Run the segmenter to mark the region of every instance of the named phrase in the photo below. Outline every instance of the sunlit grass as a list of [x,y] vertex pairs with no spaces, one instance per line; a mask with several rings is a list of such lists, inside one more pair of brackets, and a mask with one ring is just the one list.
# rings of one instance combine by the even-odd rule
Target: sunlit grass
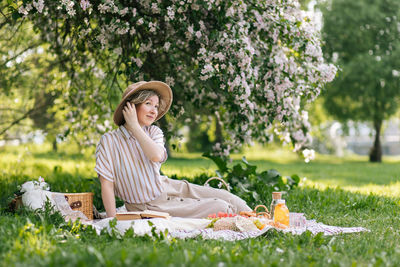
[[[321,189],[330,188],[339,188],[353,192],[359,192],[365,194],[371,193],[384,196],[398,196],[399,191],[400,171],[398,167],[400,156],[384,157],[384,163],[368,163],[368,156],[350,155],[343,157],[317,154],[315,160],[306,164],[301,157],[287,148],[282,148],[275,146],[265,147],[258,145],[244,149],[242,153],[232,155],[233,162],[239,162],[244,155],[251,164],[256,164],[259,170],[276,169],[284,176],[296,174],[307,179],[304,185]],[[73,144],[60,144],[58,153],[52,153],[50,144],[39,145],[31,144],[21,146],[14,146],[0,147],[0,173],[3,178],[12,175],[23,175],[33,178],[41,176],[45,177],[52,174],[57,167],[62,171],[86,177],[97,177],[94,168],[95,164],[94,147],[84,149]],[[173,151],[172,155],[162,167],[163,174],[169,176],[176,175],[180,177],[192,178],[203,173],[214,176],[217,166],[210,160],[202,157],[202,153],[179,153]]]
[[[288,149],[276,147],[264,147],[258,145],[244,149],[243,153],[231,155],[235,162],[239,162],[244,155],[251,164],[256,165],[260,170],[264,170],[273,168],[278,170],[282,175],[289,176],[297,173],[300,177],[306,178],[305,186],[314,187],[319,189],[334,188],[340,188],[352,192],[358,192],[364,194],[375,194],[385,196],[395,197],[399,196],[400,168],[397,167],[400,162],[400,156],[384,156],[383,163],[372,163],[368,162],[368,156],[362,156],[354,154],[349,154],[344,157],[338,157],[331,155],[316,154],[316,159],[309,163],[305,163],[303,158]],[[174,157],[166,163],[163,169],[166,175],[178,174],[182,176],[192,177],[203,172],[207,172],[211,175],[215,175],[214,171],[218,168],[209,160],[202,158],[200,153],[195,154],[181,153],[174,153]]]
[[52,152],[50,144],[46,143],[41,145],[35,144],[29,144],[21,146],[8,146],[0,148],[0,166],[4,175],[7,169],[7,175],[17,175],[24,174],[32,177],[45,176],[52,172],[57,167],[61,167],[61,170],[67,171],[71,173],[78,173],[84,176],[90,177],[95,175],[94,170],[95,163],[94,148],[88,148],[82,151],[75,145],[64,144],[60,146],[58,153]]
[[387,185],[380,185],[372,183],[367,184],[358,186],[352,185],[354,186],[340,186],[336,180],[330,179],[332,180],[324,180],[323,182],[315,181],[308,180],[304,181],[304,186],[315,188],[320,190],[324,190],[328,188],[342,189],[343,190],[355,193],[359,193],[367,195],[373,194],[376,195],[388,197],[397,198],[400,196],[400,183],[399,181],[391,183]]

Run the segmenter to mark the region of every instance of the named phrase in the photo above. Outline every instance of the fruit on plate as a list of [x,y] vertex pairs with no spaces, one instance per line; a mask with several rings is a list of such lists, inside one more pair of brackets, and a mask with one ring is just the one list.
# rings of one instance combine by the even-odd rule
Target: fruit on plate
[[233,217],[237,216],[237,214],[231,213],[218,212],[216,215],[216,213],[210,214],[206,217],[210,219],[216,218],[220,218]]
[[262,223],[261,224],[260,220],[254,220],[253,222],[258,229],[261,230],[267,225]]

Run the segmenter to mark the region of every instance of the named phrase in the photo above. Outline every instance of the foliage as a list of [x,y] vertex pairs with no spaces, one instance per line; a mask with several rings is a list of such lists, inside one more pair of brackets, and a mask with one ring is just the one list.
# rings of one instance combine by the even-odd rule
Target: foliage
[[198,152],[211,151],[212,149],[212,142],[209,133],[208,133],[210,129],[209,125],[208,125],[204,123],[200,124],[196,124],[194,120],[189,123],[189,127],[188,140],[185,145],[186,149],[187,147],[188,152]]
[[395,114],[399,107],[400,91],[398,90],[400,83],[400,71],[398,63],[400,59],[400,34],[399,23],[400,11],[400,2],[396,0],[374,1],[365,0],[359,1],[332,0],[323,9],[324,19],[323,34],[325,42],[325,56],[338,64],[342,70],[338,78],[333,83],[329,85],[324,95],[326,109],[333,116],[342,121],[369,121],[373,123],[376,133],[374,148],[371,152],[371,160],[381,161],[379,154],[381,150],[379,138],[382,122]]
[[257,166],[248,163],[245,157],[243,157],[241,162],[236,164],[231,167],[228,167],[228,160],[221,157],[211,155],[206,152],[203,156],[212,160],[217,166],[219,170],[216,172],[219,177],[225,179],[233,189],[233,193],[238,195],[249,203],[256,203],[261,201],[260,195],[266,195],[273,191],[283,191],[290,190],[299,185],[300,179],[298,175],[293,175],[289,177],[283,177],[277,170],[273,169],[257,172]]
[[[210,121],[217,117],[228,136],[214,148],[224,154],[254,140],[267,142],[275,131],[285,142],[293,142],[296,151],[308,145],[310,138],[308,134],[309,124],[303,106],[306,101],[314,101],[323,85],[333,79],[336,71],[333,65],[324,63],[320,45],[320,37],[312,20],[302,12],[297,1],[194,1],[80,1],[79,5],[74,1],[58,1],[10,1],[8,13],[15,21],[29,20],[60,59],[67,59],[61,67],[67,72],[70,83],[64,97],[71,105],[71,110],[67,115],[73,134],[83,129],[95,129],[102,125],[105,131],[110,125],[111,113],[125,86],[132,81],[156,79],[165,81],[173,86],[175,102],[170,112],[176,120],[188,118],[201,120],[203,116],[196,116],[199,110],[209,116],[203,117]],[[171,130],[162,119],[163,130]]]

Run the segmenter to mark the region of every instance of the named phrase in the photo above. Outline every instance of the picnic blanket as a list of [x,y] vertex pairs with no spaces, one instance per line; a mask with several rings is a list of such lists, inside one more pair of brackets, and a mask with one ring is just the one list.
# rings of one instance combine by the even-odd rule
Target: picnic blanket
[[[152,235],[152,231],[163,232],[168,229],[168,235],[172,237],[181,239],[192,238],[200,236],[204,239],[218,239],[230,241],[234,241],[261,236],[274,229],[285,233],[289,233],[299,235],[309,230],[313,234],[323,233],[325,235],[334,235],[346,233],[354,233],[358,232],[369,231],[368,229],[361,227],[345,227],[331,226],[316,222],[315,220],[306,220],[304,227],[292,227],[285,229],[278,229],[267,224],[262,230],[240,232],[229,230],[223,230],[215,231],[211,228],[207,228],[211,220],[202,219],[173,217],[169,219],[159,218],[121,221],[117,221],[115,228],[123,235],[128,229],[132,228],[135,234],[140,236],[147,235]],[[87,217],[82,213],[71,209],[64,196],[59,193],[38,189],[26,191],[22,198],[24,205],[34,209],[43,207],[46,200],[50,200],[54,206],[64,217],[67,221],[70,219],[83,218],[82,223],[93,226],[97,233],[101,235],[103,228],[110,232],[114,229],[109,225],[112,218],[108,218],[96,220],[87,220]],[[119,212],[125,209],[120,207]]]
[[[334,235],[348,233],[354,233],[358,232],[369,231],[368,229],[361,227],[345,227],[331,226],[316,222],[315,220],[307,220],[305,227],[297,228],[278,229],[268,225],[263,230],[244,232],[238,232],[230,230],[225,230],[215,231],[210,228],[206,228],[209,224],[211,220],[204,219],[172,217],[171,219],[165,219],[159,218],[125,221],[118,221],[115,227],[122,235],[130,228],[132,228],[135,234],[141,236],[146,235],[152,235],[152,228],[153,227],[158,231],[163,232],[167,229],[168,233],[171,237],[180,239],[193,238],[200,236],[204,239],[219,239],[229,241],[234,241],[249,238],[253,238],[264,235],[269,231],[275,229],[284,233],[290,233],[295,235],[299,235],[309,230],[313,234],[323,233],[323,235]],[[112,218],[90,221],[85,223],[93,226],[99,234],[104,228],[111,232],[111,229],[109,223]],[[149,224],[149,220],[151,222],[152,226]]]

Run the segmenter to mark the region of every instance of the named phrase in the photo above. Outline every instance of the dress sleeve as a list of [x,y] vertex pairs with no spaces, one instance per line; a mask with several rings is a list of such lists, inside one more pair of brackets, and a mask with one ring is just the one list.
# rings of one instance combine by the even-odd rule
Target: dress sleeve
[[160,163],[162,163],[166,161],[168,157],[167,152],[165,147],[164,136],[162,130],[158,127],[154,125],[152,125],[150,131],[150,136],[153,141],[157,144],[163,147],[164,151],[164,155]]
[[111,150],[112,149],[110,140],[108,139],[106,135],[103,135],[100,140],[99,144],[97,145],[95,154],[96,158],[96,164],[94,169],[98,174],[100,176],[112,182],[114,181],[113,168],[113,164]]

